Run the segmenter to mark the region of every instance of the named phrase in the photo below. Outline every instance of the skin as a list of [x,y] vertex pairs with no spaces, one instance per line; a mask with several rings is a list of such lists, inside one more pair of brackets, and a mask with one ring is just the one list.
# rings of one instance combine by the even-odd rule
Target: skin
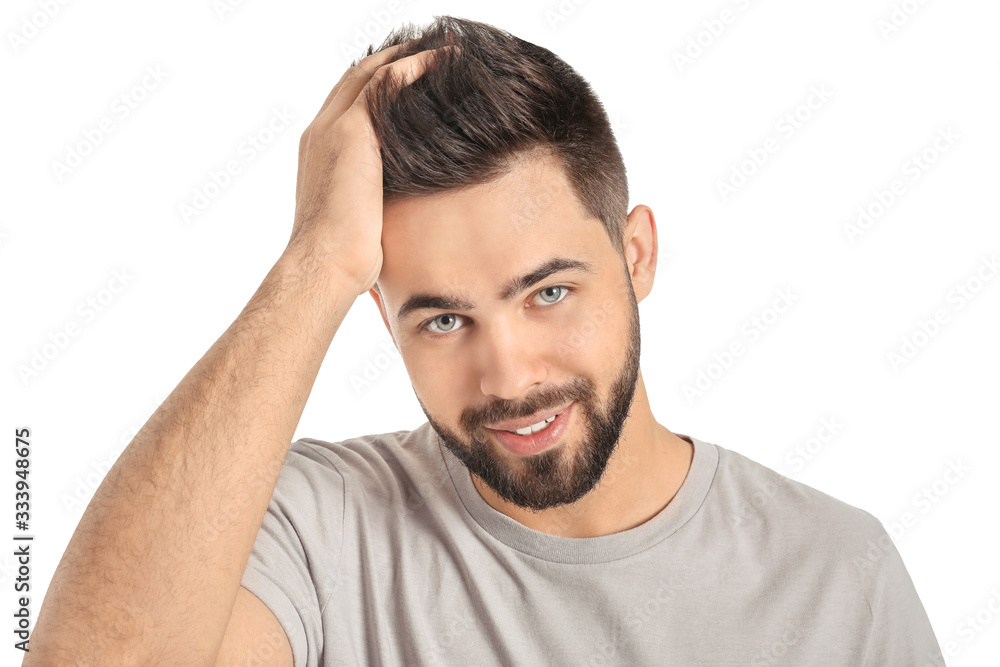
[[183,378],[120,455],[95,492],[59,562],[39,612],[23,667],[113,665],[120,667],[155,665],[293,665],[292,648],[278,619],[241,581],[303,410],[329,346],[355,300],[376,282],[382,263],[381,239],[383,194],[381,164],[365,102],[364,88],[390,75],[406,84],[418,77],[443,50],[425,51],[387,63],[401,47],[390,47],[344,72],[300,140],[295,215],[288,245],[237,318]]
[[[614,249],[602,225],[579,204],[559,163],[552,156],[536,155],[518,162],[507,175],[491,183],[452,192],[394,202],[383,209],[383,264],[372,296],[405,364],[420,405],[445,444],[469,452],[477,440],[513,481],[540,484],[573,483],[575,453],[594,446],[595,418],[610,415],[615,404],[624,409],[622,420],[604,440],[612,452],[598,484],[573,501],[539,509],[514,502],[470,470],[474,486],[490,506],[536,531],[566,537],[595,537],[632,529],[659,513],[672,500],[689,471],[694,447],[657,422],[651,412],[638,362],[638,340],[630,335],[630,326],[637,323],[637,304],[651,292],[655,273],[657,246],[655,221],[650,207],[638,205],[629,213],[622,241],[626,263]],[[521,417],[540,409],[561,407],[571,400],[577,400],[560,442],[532,457],[519,456],[503,448],[484,427],[488,423]],[[502,286],[553,256],[586,260],[595,267],[595,274],[566,271],[555,273],[504,302],[497,296]],[[460,293],[476,306],[470,311],[426,309],[400,321],[395,317],[400,306],[414,292]],[[539,456],[551,459],[563,473],[562,477],[536,477]],[[628,375],[631,352],[635,382],[630,404],[621,383]],[[443,336],[431,337],[423,326]]]

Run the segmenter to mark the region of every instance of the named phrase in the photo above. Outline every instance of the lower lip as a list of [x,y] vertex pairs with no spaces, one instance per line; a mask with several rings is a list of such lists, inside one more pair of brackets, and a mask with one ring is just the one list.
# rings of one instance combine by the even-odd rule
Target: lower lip
[[504,448],[516,455],[523,456],[528,456],[536,454],[557,443],[565,431],[574,403],[569,406],[552,421],[547,428],[540,432],[529,435],[520,435],[504,430],[489,429]]

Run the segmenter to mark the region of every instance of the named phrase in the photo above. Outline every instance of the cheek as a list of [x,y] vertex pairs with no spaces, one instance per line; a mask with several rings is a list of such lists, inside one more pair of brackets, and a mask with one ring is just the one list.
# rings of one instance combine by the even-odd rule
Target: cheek
[[456,354],[442,354],[442,349],[432,345],[423,345],[416,343],[412,348],[403,348],[406,353],[406,369],[411,383],[415,391],[428,408],[439,414],[445,414],[451,405],[457,405],[463,395],[467,395],[470,387],[476,385],[472,380],[471,365],[462,361]]
[[595,355],[605,356],[600,352],[614,345],[618,335],[617,331],[622,315],[614,299],[608,298],[595,307],[579,310],[573,317],[566,320],[559,334],[558,349],[560,358],[566,362],[580,361],[588,359],[592,362],[597,360],[586,355]]

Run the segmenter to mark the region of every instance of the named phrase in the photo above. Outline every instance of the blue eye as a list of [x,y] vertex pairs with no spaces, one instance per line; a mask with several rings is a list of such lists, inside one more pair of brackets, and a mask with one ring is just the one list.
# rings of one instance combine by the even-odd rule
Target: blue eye
[[[440,337],[445,336],[454,331],[457,330],[455,326],[458,320],[465,319],[461,316],[454,313],[444,313],[426,322],[420,327],[420,331],[431,337]],[[556,293],[558,298],[551,301],[547,300],[543,301],[548,305],[554,305],[563,301],[565,296],[576,288],[560,285],[546,287],[535,294],[540,295],[552,292],[556,290],[561,290],[561,293]],[[442,325],[438,325],[438,331],[435,331],[433,326],[440,321],[448,321],[447,329],[442,329]]]
[[[568,289],[562,286],[550,286],[552,287],[547,287],[541,290],[538,294],[541,295],[550,290],[556,290],[558,289],[565,290]],[[559,301],[560,299],[558,298],[553,301],[549,301],[546,303],[554,303]]]
[[450,318],[452,322],[451,327],[444,330],[440,333],[446,333],[452,330],[456,321],[457,323],[457,315],[449,313],[438,316],[428,323],[428,326],[446,318]]

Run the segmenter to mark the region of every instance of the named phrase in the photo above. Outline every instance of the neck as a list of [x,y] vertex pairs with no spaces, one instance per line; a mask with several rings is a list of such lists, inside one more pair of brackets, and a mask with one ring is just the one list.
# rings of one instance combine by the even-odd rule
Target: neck
[[599,484],[589,493],[575,503],[540,511],[530,511],[504,500],[477,477],[469,473],[473,483],[479,493],[490,506],[529,528],[552,535],[567,537],[594,537],[612,534],[636,527],[659,513],[674,497],[685,479],[693,457],[693,446],[657,423],[651,412],[640,371],[629,416],[623,426],[620,440]]

